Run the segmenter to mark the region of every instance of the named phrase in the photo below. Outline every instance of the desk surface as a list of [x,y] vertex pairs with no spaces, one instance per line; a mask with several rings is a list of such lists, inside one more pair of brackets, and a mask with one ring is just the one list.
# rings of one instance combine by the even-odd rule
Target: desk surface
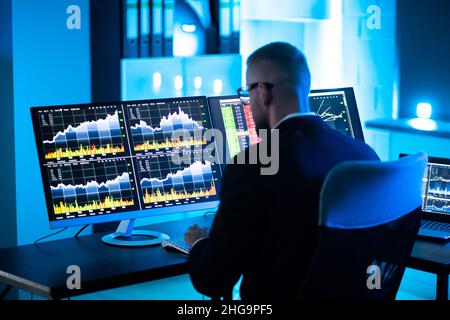
[[[183,274],[187,272],[187,256],[176,252],[168,251],[159,246],[139,248],[118,248],[104,244],[101,240],[102,234],[94,234],[76,239],[72,238],[42,243],[38,247],[31,245],[0,250],[0,281],[35,293],[45,297],[59,299],[149,281]],[[450,243],[434,243],[417,239],[408,266],[412,268],[435,273],[449,273]],[[142,228],[168,233],[173,239],[181,239],[187,228],[193,224],[198,224],[203,227],[212,225],[214,215],[158,224]],[[66,271],[69,265],[78,265],[81,269],[81,290],[67,290],[66,281],[69,276]]]
[[[0,250],[0,281],[26,290],[45,297],[58,299],[139,283],[183,274],[187,272],[187,256],[179,253],[166,250],[159,246],[139,248],[129,248],[115,247],[104,244],[101,240],[103,234],[85,235],[78,239],[72,238],[42,243],[38,246],[31,245],[5,249]],[[166,233],[174,239],[181,239],[189,226],[196,223],[203,227],[212,225],[213,216],[208,216],[152,225],[142,228]],[[69,265],[78,265],[81,270],[81,290],[69,290],[66,285],[67,278],[71,275],[66,273]]]
[[417,240],[413,249],[408,265],[409,267],[417,269],[424,271],[435,273],[441,273],[445,274],[450,272],[450,242],[445,243],[439,242],[434,242],[423,240]]

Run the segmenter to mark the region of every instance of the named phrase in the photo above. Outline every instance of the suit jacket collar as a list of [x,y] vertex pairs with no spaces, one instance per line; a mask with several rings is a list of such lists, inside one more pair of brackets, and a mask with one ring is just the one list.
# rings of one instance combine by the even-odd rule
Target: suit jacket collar
[[309,128],[327,126],[321,118],[321,117],[316,114],[312,113],[311,114],[297,114],[289,116],[282,120],[274,129],[284,130],[289,129],[295,129],[304,128],[311,127]]
[[316,116],[316,114],[312,112],[307,112],[309,113],[297,113],[291,114],[285,117],[276,124],[273,129],[278,129],[280,125],[287,121],[291,119],[297,118],[304,117]]

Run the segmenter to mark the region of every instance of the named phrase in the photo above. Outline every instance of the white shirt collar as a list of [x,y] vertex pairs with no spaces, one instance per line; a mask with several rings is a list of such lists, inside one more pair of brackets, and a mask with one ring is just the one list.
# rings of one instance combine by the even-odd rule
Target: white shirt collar
[[294,113],[287,116],[278,122],[273,128],[274,129],[278,128],[282,123],[290,119],[300,117],[310,116],[314,116],[318,115],[312,112],[307,112],[309,113]]

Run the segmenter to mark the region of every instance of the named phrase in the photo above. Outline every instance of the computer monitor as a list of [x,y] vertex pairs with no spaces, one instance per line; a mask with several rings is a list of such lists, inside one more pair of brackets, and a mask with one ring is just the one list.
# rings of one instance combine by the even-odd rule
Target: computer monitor
[[31,108],[33,122],[48,212],[50,227],[55,228],[118,221],[122,221],[117,233],[103,238],[106,243],[122,245],[142,245],[159,243],[168,236],[152,233],[160,238],[149,240],[132,236],[143,236],[142,232],[132,231],[134,219],[163,214],[213,208],[218,207],[221,175],[221,167],[207,156],[210,145],[201,137],[205,130],[213,128],[206,97],[184,98],[140,101]]
[[[226,142],[226,160],[230,159],[237,154],[250,146],[259,142],[257,132],[251,111],[249,103],[242,103],[241,99],[237,96],[208,97],[208,102],[210,107],[214,125],[216,129],[220,130],[224,137]],[[310,105],[311,111],[316,113],[332,128],[346,135],[364,142],[364,138],[353,88],[341,88],[339,89],[313,90],[310,95]]]
[[336,89],[312,90],[310,94],[310,105],[311,111],[317,114],[332,128],[343,134],[364,142],[364,137],[360,118],[353,88],[340,88]]
[[222,133],[225,142],[224,145],[224,150],[222,150],[222,155],[227,155],[225,161],[222,160],[223,163],[232,158],[243,150],[259,142],[256,127],[250,107],[250,103],[243,103],[238,96],[224,96],[220,97],[211,97],[207,99],[211,110],[211,114],[213,119],[214,127]]
[[[422,188],[422,211],[424,218],[434,220],[446,222],[450,222],[450,159],[433,157],[429,157],[428,164],[424,174]],[[400,157],[406,157],[406,154],[401,154]]]

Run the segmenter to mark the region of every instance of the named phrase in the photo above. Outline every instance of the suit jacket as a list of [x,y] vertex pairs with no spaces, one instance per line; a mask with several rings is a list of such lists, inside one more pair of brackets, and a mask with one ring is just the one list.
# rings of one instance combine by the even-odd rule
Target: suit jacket
[[[314,252],[318,225],[319,199],[321,188],[328,173],[337,165],[345,161],[362,160],[379,160],[378,156],[368,145],[350,138],[333,130],[318,116],[292,117],[279,124],[279,169],[276,175],[261,175],[262,163],[242,165],[227,165],[223,177],[219,209],[216,215],[208,238],[197,242],[192,249],[189,256],[190,272],[191,279],[196,290],[210,297],[230,296],[233,287],[243,274],[240,292],[242,299],[290,298],[296,297]],[[246,156],[251,152],[247,149]]]

